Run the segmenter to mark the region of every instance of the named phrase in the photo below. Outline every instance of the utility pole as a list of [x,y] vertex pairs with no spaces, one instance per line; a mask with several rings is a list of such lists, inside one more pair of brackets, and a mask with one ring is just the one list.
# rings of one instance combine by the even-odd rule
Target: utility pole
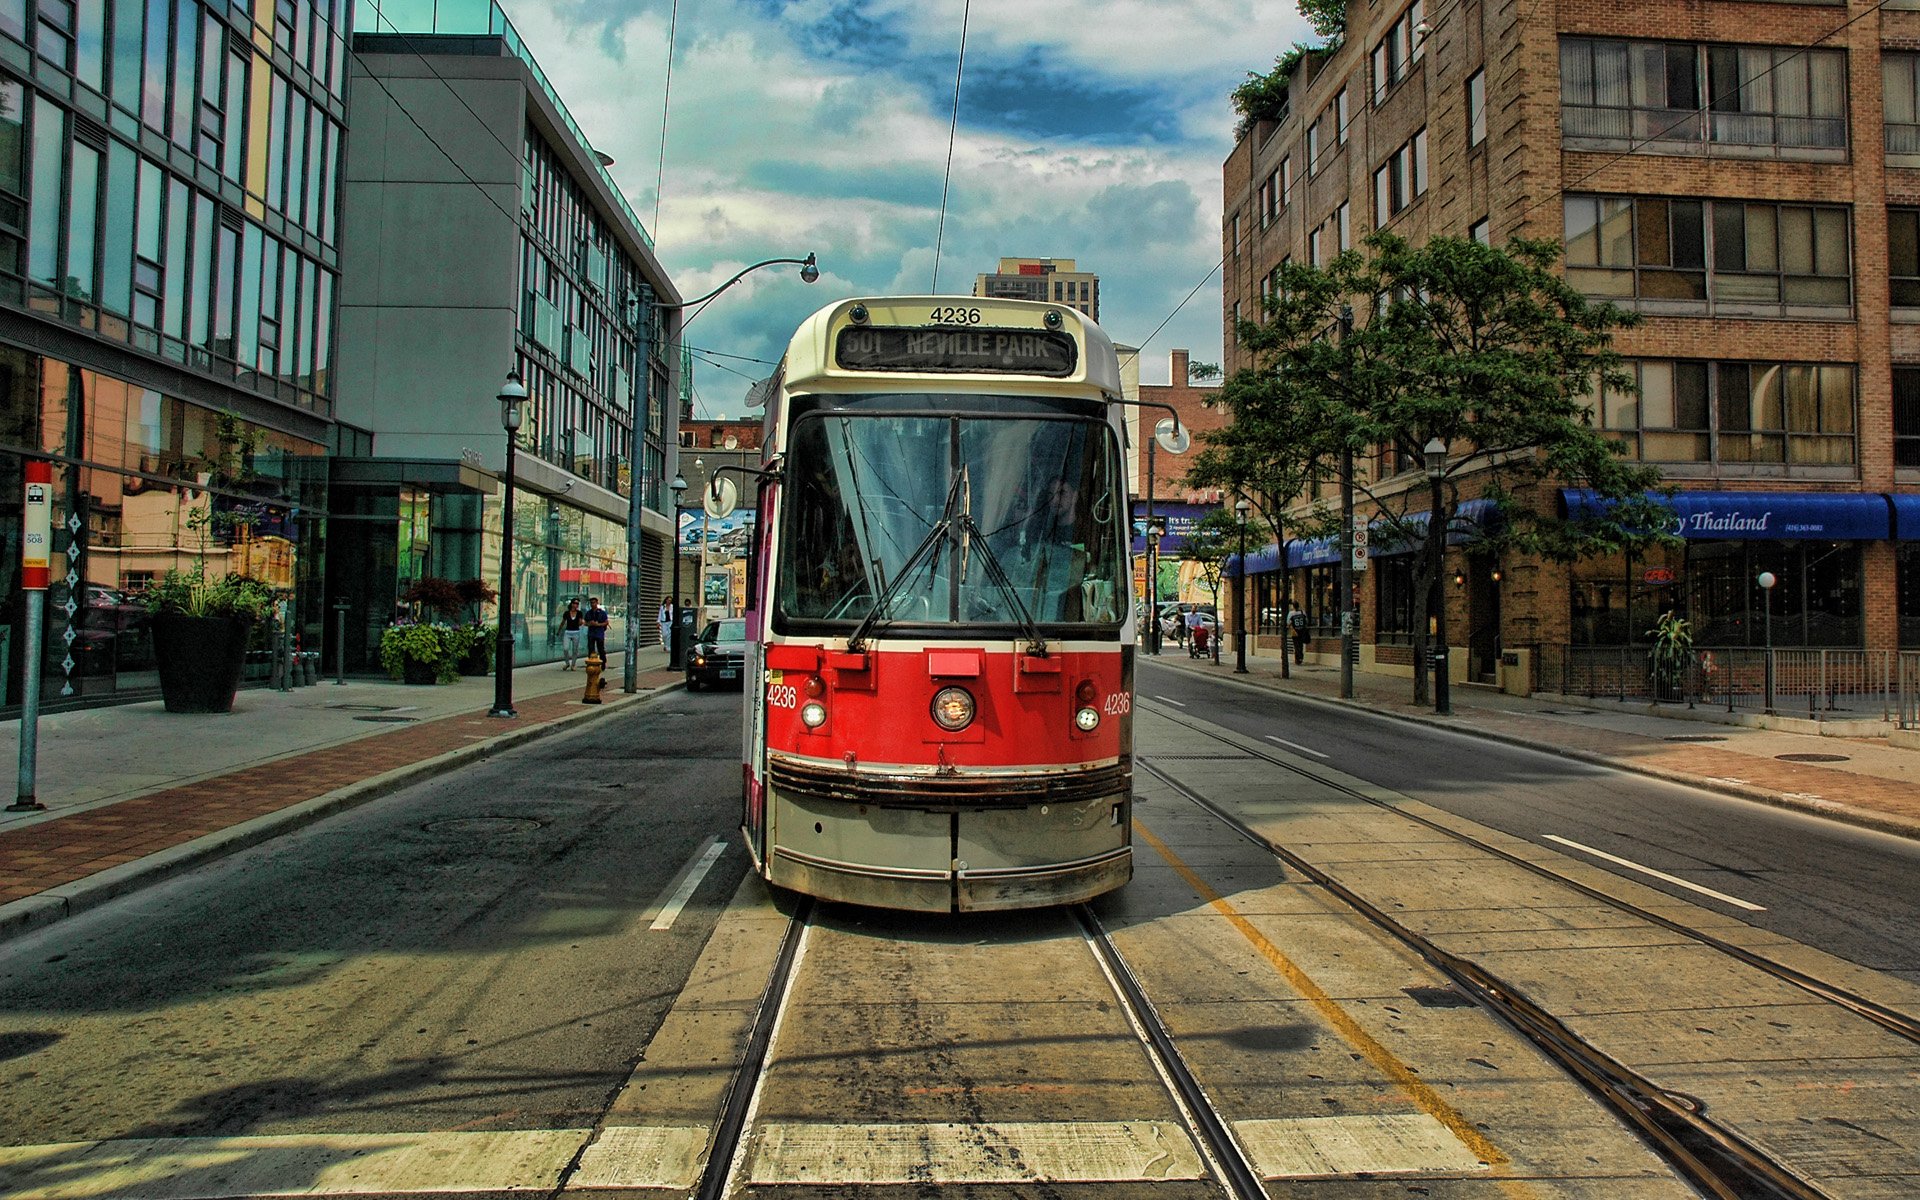
[[[1337,574],[1337,582],[1340,617],[1340,694],[1343,699],[1352,699],[1354,694],[1353,663],[1357,623],[1353,605],[1355,544],[1354,535],[1353,459],[1350,440],[1343,429],[1340,461],[1341,523],[1341,550]],[[1353,330],[1352,307],[1343,305],[1340,320],[1342,343]]]

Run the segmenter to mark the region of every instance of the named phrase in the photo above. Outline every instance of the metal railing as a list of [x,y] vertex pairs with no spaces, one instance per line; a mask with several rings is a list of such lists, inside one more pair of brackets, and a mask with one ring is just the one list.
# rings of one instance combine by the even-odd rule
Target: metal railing
[[1920,724],[1920,652],[1849,649],[1761,649],[1745,647],[1697,648],[1677,672],[1656,672],[1647,646],[1586,647],[1542,646],[1537,681],[1542,688],[1557,686],[1562,695],[1761,712],[1817,720],[1898,720],[1904,729]]

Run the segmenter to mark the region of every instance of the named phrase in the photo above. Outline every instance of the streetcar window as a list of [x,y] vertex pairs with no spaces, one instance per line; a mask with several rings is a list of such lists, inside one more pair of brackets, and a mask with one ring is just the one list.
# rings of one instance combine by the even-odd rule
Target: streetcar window
[[776,616],[784,622],[858,623],[885,597],[879,620],[905,624],[1117,624],[1124,611],[1128,571],[1117,450],[1110,428],[1097,421],[1046,416],[972,416],[824,411],[794,422],[788,453],[790,493],[776,582]]

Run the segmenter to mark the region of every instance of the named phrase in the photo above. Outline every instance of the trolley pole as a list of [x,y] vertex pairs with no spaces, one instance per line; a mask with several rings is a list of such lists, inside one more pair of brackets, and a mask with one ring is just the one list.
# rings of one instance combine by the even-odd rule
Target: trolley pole
[[28,459],[24,465],[24,494],[22,552],[22,585],[26,619],[16,799],[5,809],[10,812],[44,811],[45,805],[37,801],[37,724],[40,706],[46,591],[50,581],[51,503],[52,463],[46,460]]

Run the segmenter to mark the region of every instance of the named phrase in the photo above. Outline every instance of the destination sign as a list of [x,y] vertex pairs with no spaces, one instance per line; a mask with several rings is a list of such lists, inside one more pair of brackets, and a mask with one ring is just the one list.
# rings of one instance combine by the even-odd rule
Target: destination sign
[[836,357],[840,367],[847,370],[940,373],[990,373],[1067,377],[1077,368],[1077,349],[1072,339],[1064,333],[1031,329],[859,327],[842,328],[836,341]]

